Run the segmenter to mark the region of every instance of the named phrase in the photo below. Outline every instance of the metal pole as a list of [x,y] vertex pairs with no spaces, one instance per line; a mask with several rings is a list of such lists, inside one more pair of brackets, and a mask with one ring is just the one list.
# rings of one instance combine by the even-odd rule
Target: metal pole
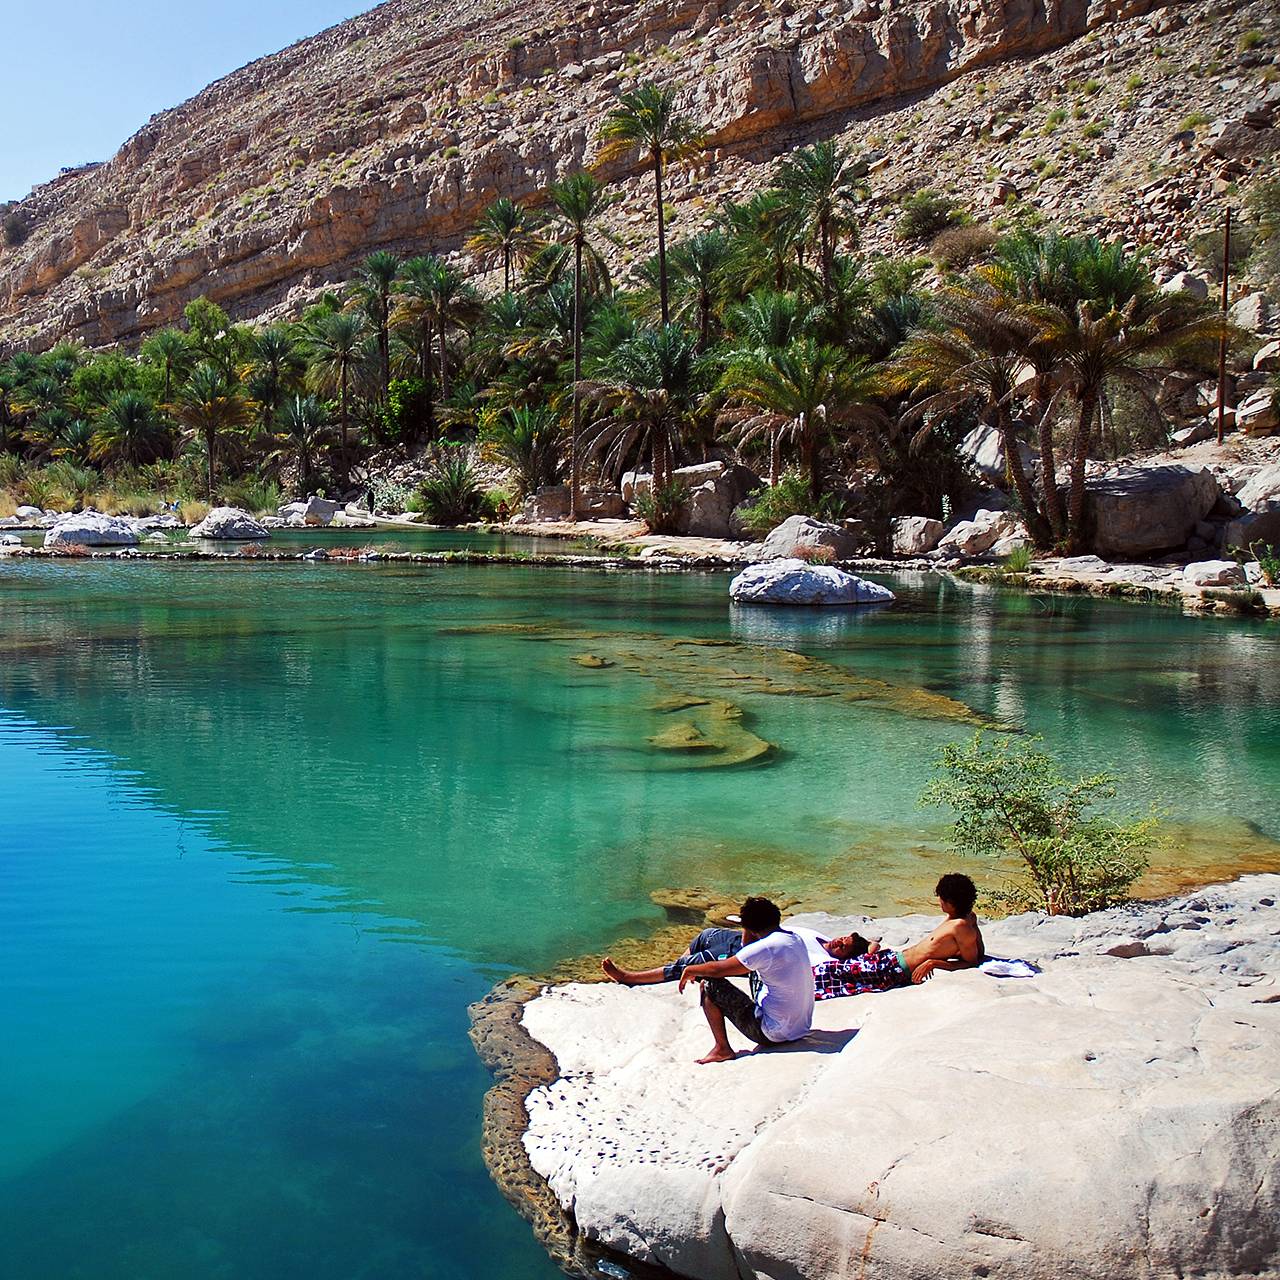
[[1225,211],[1225,225],[1223,247],[1223,263],[1221,293],[1221,308],[1223,327],[1219,347],[1217,409],[1217,441],[1220,445],[1224,440],[1225,423],[1225,401],[1227,338],[1226,323],[1227,319],[1230,264],[1232,209],[1228,204]]

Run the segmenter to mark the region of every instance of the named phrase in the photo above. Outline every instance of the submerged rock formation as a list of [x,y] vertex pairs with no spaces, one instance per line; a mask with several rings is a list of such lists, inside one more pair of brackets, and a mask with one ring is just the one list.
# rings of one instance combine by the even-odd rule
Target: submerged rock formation
[[[981,1275],[994,1280],[1128,1280],[1132,1277],[1275,1275],[1280,1264],[1280,1085],[1274,1067],[1280,1056],[1280,875],[1257,875],[1165,903],[1136,903],[1079,920],[1024,914],[986,927],[989,953],[1030,959],[1044,968],[1031,979],[997,979],[976,971],[941,975],[922,987],[822,1003],[811,1042],[706,1068],[692,1065],[708,1036],[695,1000],[669,986],[635,989],[575,984],[551,988],[524,1007],[523,1029],[558,1060],[558,1078],[530,1092],[525,1146],[532,1163],[587,1238],[697,1280],[815,1280],[854,1275],[871,1280]],[[922,932],[925,917],[876,922],[890,946]],[[868,923],[802,916],[801,922],[835,931]]]

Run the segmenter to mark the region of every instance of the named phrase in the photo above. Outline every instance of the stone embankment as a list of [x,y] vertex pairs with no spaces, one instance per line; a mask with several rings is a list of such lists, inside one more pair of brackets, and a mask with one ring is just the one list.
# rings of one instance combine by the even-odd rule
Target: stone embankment
[[[636,989],[576,983],[549,987],[523,1006],[523,1028],[539,1061],[527,1083],[527,1157],[585,1240],[696,1280],[923,1280],[963,1274],[998,1280],[1130,1280],[1136,1276],[1260,1277],[1280,1275],[1280,1077],[1280,875],[1254,875],[1168,902],[1132,904],[1080,919],[1023,915],[986,926],[988,954],[1031,961],[1042,971],[1031,979],[996,978],[977,971],[941,975],[921,987],[824,1002],[811,1041],[708,1068],[693,1065],[709,1038],[695,999],[670,985]],[[898,946],[930,925],[925,916],[878,921],[796,917],[830,933],[858,927]]]

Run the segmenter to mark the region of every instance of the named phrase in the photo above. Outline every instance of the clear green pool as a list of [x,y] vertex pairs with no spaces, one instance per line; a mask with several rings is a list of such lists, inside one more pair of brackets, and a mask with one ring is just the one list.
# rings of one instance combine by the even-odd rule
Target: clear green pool
[[723,576],[606,575],[508,567],[0,562],[0,1080],[0,1259],[22,1280],[421,1277],[521,1280],[553,1274],[530,1235],[486,1180],[477,1145],[484,1076],[467,1043],[465,1006],[510,970],[536,970],[654,923],[651,890],[692,883],[737,892],[799,889],[843,906],[882,910],[923,903],[940,865],[937,816],[915,808],[932,753],[982,716],[1041,733],[1071,763],[1120,769],[1136,802],[1166,808],[1179,835],[1160,883],[1279,862],[1273,785],[1280,774],[1280,628],[1086,600],[1048,602],[917,578],[891,580],[902,602],[887,612],[732,612]]

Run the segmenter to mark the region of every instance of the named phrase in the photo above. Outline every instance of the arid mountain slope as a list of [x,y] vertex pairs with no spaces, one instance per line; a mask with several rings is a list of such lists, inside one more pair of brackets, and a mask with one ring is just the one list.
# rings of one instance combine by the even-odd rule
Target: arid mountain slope
[[[0,343],[40,348],[68,335],[96,346],[129,340],[179,317],[186,301],[205,293],[240,318],[293,307],[374,249],[454,249],[481,209],[500,193],[536,202],[549,181],[592,159],[595,128],[620,88],[647,78],[681,83],[687,108],[707,124],[711,145],[704,163],[671,184],[679,234],[704,218],[718,196],[757,187],[774,155],[813,137],[840,134],[878,151],[875,185],[881,202],[919,184],[950,186],[978,207],[983,185],[1003,178],[1052,218],[1086,224],[1092,215],[1123,225],[1135,204],[1159,216],[1168,183],[1170,219],[1149,228],[1174,257],[1192,221],[1183,213],[1255,162],[1205,150],[1203,138],[1169,142],[1190,111],[1221,120],[1265,92],[1276,45],[1276,15],[1268,0],[1230,7],[1151,0],[724,0],[647,2],[550,0],[536,9],[486,0],[437,7],[425,0],[394,1],[240,70],[145,125],[107,164],[64,175],[34,191],[16,210],[29,233],[21,245],[0,249]],[[631,198],[617,213],[624,263],[648,248],[641,177],[618,172]],[[1278,132],[1266,116],[1245,132],[1267,152]],[[1242,34],[1255,27],[1265,36],[1242,47]]]

